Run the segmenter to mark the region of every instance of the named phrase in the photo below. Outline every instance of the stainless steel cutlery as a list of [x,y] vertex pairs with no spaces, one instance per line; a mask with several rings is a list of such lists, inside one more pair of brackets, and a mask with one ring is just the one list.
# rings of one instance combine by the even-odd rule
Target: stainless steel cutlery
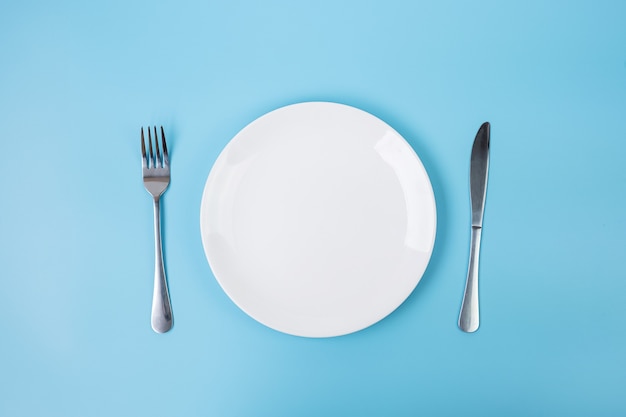
[[473,144],[470,163],[470,189],[471,211],[471,233],[470,250],[468,271],[465,290],[458,323],[459,328],[466,332],[475,332],[479,326],[479,312],[478,279],[480,246],[488,175],[490,139],[490,123],[484,122],[478,131]]
[[159,140],[156,127],[153,128],[154,136],[154,148],[150,127],[148,127],[148,151],[147,153],[143,127],[141,131],[142,170],[144,186],[153,198],[154,214],[155,248],[155,269],[151,321],[152,329],[159,334],[169,331],[173,325],[173,317],[166,277],[164,269],[161,236],[160,213],[160,199],[170,183],[170,168],[169,157],[163,127],[160,128],[162,143],[162,154],[159,145]]

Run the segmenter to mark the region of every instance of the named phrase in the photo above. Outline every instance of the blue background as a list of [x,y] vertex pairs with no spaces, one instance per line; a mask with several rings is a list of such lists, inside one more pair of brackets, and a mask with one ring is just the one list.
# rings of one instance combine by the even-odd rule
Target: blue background
[[[117,1],[103,2],[3,0],[0,11],[0,416],[502,416],[626,416],[626,185],[626,2],[622,1],[348,1]],[[406,302],[388,318],[361,332],[332,339],[307,339],[282,334],[262,326],[239,310],[219,288],[204,257],[199,230],[199,208],[205,180],[222,147],[248,122],[282,105],[311,100],[337,101],[369,111],[397,129],[417,151],[430,174],[438,205],[438,233],[434,254],[424,278]],[[165,257],[175,319],[173,332],[155,335],[149,325],[153,269],[152,203],[140,180],[139,127],[164,124],[170,143],[173,179],[163,201]],[[476,130],[486,119],[492,123],[491,164],[481,262],[481,329],[475,334],[463,334],[456,326],[466,273],[469,244],[468,158]]]

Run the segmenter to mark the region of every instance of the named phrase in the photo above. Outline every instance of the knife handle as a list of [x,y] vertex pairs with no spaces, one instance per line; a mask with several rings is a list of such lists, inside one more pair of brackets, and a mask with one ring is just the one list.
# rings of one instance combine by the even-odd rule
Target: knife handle
[[482,228],[473,226],[471,234],[470,251],[468,271],[465,290],[458,323],[459,328],[466,332],[475,332],[479,326],[479,309],[478,286],[478,275],[480,247]]

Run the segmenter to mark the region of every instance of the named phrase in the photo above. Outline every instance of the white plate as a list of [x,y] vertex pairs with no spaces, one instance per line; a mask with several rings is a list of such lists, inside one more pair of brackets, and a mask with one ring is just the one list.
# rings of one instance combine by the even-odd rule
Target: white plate
[[201,208],[201,234],[206,256],[217,280],[233,302],[249,315],[266,326],[285,333],[309,337],[329,337],[351,333],[372,325],[391,313],[408,297],[422,277],[432,253],[436,228],[436,211],[433,191],[427,174],[420,160],[408,143],[390,126],[368,113],[345,105],[323,102],[308,102],[283,107],[262,116],[240,131],[222,151],[210,173],[204,191]]

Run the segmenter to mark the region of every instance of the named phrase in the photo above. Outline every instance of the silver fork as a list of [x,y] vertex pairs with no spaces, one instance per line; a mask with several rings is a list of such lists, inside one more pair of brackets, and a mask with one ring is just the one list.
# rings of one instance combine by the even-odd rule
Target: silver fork
[[156,153],[154,152],[151,132],[148,126],[149,155],[147,154],[143,127],[141,131],[142,169],[144,186],[153,197],[154,209],[155,253],[155,270],[151,322],[153,330],[158,333],[165,333],[173,327],[173,319],[166,277],[164,271],[161,238],[160,217],[160,198],[167,188],[170,181],[170,169],[169,160],[163,127],[161,126],[161,132],[163,153],[160,152],[157,130],[154,126],[154,142]]

